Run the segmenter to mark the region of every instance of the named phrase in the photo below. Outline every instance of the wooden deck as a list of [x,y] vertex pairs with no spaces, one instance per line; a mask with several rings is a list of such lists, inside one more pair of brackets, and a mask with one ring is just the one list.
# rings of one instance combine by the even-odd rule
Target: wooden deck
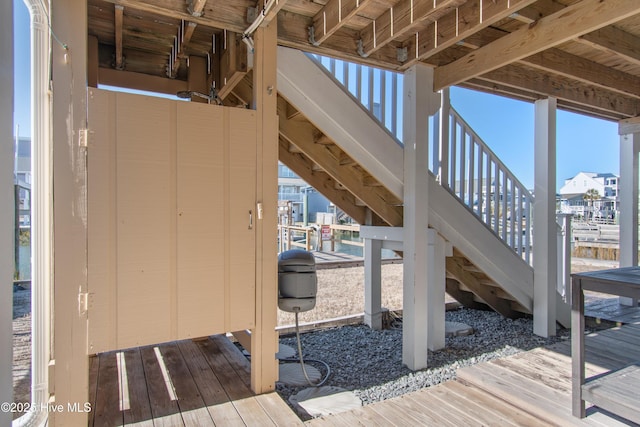
[[225,336],[214,336],[207,339],[196,341],[187,340],[115,352],[103,353],[90,359],[90,397],[93,409],[89,421],[89,426],[119,426],[124,425],[147,426],[270,426],[303,425],[299,419],[276,393],[255,396],[250,389],[249,362]]
[[[286,426],[303,424],[277,393],[254,397],[249,388],[249,364],[232,343],[220,335],[200,341],[181,341],[162,345],[102,354],[91,361],[91,393],[94,410],[90,423],[97,426],[127,425],[154,426],[165,425],[176,426],[236,425],[258,426],[269,425]],[[423,425],[464,426],[487,425],[515,426],[574,425],[599,426],[636,425],[591,407],[585,420],[579,420],[571,415],[571,383],[570,342],[566,341],[547,348],[541,348],[459,370],[457,380],[350,411],[311,420],[306,423],[312,426],[390,426]],[[640,321],[591,334],[586,340],[587,376],[621,367],[640,357]]]

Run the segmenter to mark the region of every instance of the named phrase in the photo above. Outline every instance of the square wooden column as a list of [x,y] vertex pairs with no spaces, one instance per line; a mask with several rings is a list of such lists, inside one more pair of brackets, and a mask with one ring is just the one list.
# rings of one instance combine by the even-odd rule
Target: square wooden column
[[[88,401],[87,310],[82,302],[87,296],[87,205],[86,148],[82,146],[80,136],[87,127],[87,3],[73,0],[53,0],[51,6],[52,27],[58,39],[66,43],[66,48],[59,43],[52,43],[53,107],[53,126],[52,130],[54,175],[54,292],[53,363],[50,390],[55,395],[55,403],[64,405]],[[86,425],[88,413],[65,411],[49,415],[52,426]]]
[[382,330],[381,289],[381,258],[382,242],[381,240],[366,238],[364,241],[364,260],[365,282],[365,288],[364,303],[365,307],[364,316],[364,323],[374,330]]
[[404,223],[403,230],[404,252],[403,275],[403,363],[411,370],[424,369],[427,365],[428,335],[430,317],[428,299],[429,250],[428,229],[429,184],[428,167],[429,117],[435,114],[440,105],[440,96],[433,92],[433,69],[423,64],[417,64],[406,70],[404,78],[403,109],[404,161]]
[[[619,204],[620,212],[619,217],[620,231],[620,267],[638,266],[638,216],[639,166],[638,162],[640,150],[640,117],[632,119],[624,120],[619,123],[620,145],[620,163]],[[620,296],[619,300],[622,305],[637,306],[638,300]]]
[[258,393],[273,391],[278,377],[277,361],[275,356],[278,346],[278,337],[275,329],[277,322],[277,247],[276,243],[277,223],[277,182],[278,148],[277,89],[276,87],[277,73],[276,63],[277,53],[277,21],[275,17],[268,25],[257,29],[255,37],[254,79],[253,83],[255,108],[257,112],[257,170],[256,195],[257,199],[256,244],[256,324],[251,336],[251,379],[252,389]]
[[[14,210],[8,207],[14,206],[13,163],[13,93],[13,1],[8,1],[0,3],[0,55],[4,58],[0,65],[0,130],[2,134],[0,138],[0,199],[3,207],[0,211],[0,281],[3,285],[0,289],[0,402],[13,402],[12,371],[12,300],[12,284],[14,269],[14,249],[13,245],[14,237]],[[12,413],[8,411],[0,411],[0,425],[11,425]]]
[[535,101],[535,127],[534,156],[535,168],[534,176],[535,188],[534,192],[535,198],[533,213],[534,229],[533,241],[534,289],[533,313],[534,317],[534,333],[542,337],[554,336],[556,332],[556,297],[557,263],[558,252],[556,238],[557,229],[555,208],[556,202],[556,98]]

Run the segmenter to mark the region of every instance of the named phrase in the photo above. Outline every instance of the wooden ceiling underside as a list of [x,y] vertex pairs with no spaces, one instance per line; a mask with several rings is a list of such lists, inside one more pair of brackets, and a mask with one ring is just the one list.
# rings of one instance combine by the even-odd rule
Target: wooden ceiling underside
[[[278,44],[402,72],[419,61],[434,67],[434,89],[457,85],[526,100],[533,100],[555,96],[561,108],[611,120],[640,116],[640,0],[278,0],[266,16],[265,22],[278,15]],[[205,57],[212,64],[220,60],[221,48],[233,33],[245,32],[252,11],[262,12],[263,1],[241,0],[88,0],[88,33],[98,39],[100,67],[185,81],[189,56]]]

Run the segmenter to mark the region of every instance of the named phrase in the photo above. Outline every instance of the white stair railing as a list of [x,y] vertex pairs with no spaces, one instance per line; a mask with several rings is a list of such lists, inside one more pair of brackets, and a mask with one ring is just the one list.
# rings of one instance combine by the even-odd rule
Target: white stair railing
[[[487,226],[497,236],[531,265],[532,206],[533,196],[450,105],[448,90],[443,90],[443,106],[431,122],[434,136],[431,151],[429,168],[441,185],[446,188]],[[322,68],[402,145],[402,108],[403,74],[312,54],[307,54]]]

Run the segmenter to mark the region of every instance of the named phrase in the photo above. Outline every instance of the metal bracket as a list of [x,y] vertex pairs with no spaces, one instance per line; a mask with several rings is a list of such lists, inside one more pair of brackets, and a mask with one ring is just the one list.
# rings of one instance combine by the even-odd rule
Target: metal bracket
[[79,147],[85,148],[88,147],[88,139],[89,133],[88,129],[81,129],[79,130],[78,139],[78,143]]
[[314,46],[318,46],[321,44],[317,42],[315,38],[315,30],[313,26],[309,26],[308,29],[309,37],[308,39],[309,43],[313,45]]
[[78,313],[81,317],[82,316],[86,314],[88,310],[89,300],[89,294],[87,293],[79,293],[78,296]]
[[408,51],[407,47],[402,47],[404,48],[397,48],[397,59],[398,61],[403,63],[407,61],[408,59]]
[[364,52],[364,49],[362,39],[359,39],[357,43],[357,52],[361,57],[366,58],[369,56],[369,55]]

